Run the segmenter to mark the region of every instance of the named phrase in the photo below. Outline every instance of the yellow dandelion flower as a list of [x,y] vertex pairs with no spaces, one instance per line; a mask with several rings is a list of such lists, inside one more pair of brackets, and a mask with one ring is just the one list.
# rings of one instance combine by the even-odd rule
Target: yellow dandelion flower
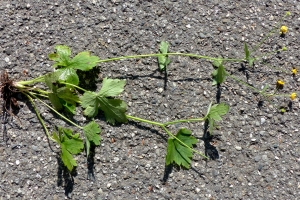
[[276,85],[277,87],[277,89],[282,89],[284,85],[284,81],[280,80],[278,80]]
[[290,96],[290,97],[293,101],[296,97],[298,95],[296,93],[292,93]]
[[297,69],[294,67],[293,66],[292,73],[294,75],[298,74],[297,73]]
[[288,27],[286,26],[281,26],[280,30],[280,34],[286,34],[288,31]]

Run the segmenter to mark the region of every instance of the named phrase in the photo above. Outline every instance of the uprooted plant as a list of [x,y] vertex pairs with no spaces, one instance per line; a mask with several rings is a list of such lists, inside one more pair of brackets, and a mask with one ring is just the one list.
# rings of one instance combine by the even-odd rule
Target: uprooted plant
[[[161,71],[166,71],[171,61],[169,57],[174,55],[198,58],[211,61],[215,69],[212,73],[213,85],[221,85],[227,76],[241,84],[244,85],[257,92],[264,97],[277,96],[289,96],[285,94],[277,94],[279,81],[273,92],[266,93],[269,86],[267,85],[261,90],[257,89],[245,82],[226,72],[225,63],[232,62],[245,62],[249,64],[249,67],[253,67],[253,63],[259,61],[260,57],[251,57],[251,54],[278,28],[274,28],[260,44],[255,47],[253,52],[249,51],[247,44],[244,45],[245,57],[240,59],[218,58],[185,53],[172,53],[168,51],[169,46],[167,42],[161,42],[160,46],[159,53],[142,55],[126,56],[106,59],[102,60],[86,51],[79,53],[72,58],[70,48],[63,45],[57,45],[54,53],[49,54],[49,59],[53,61],[54,71],[33,79],[24,81],[14,81],[10,79],[7,72],[3,71],[0,79],[1,83],[0,88],[2,102],[2,109],[3,113],[14,116],[14,111],[19,107],[15,97],[15,93],[21,93],[27,97],[31,103],[35,111],[37,116],[43,127],[48,138],[59,145],[61,150],[60,155],[65,166],[71,171],[77,166],[76,162],[73,156],[82,152],[85,150],[87,157],[89,157],[91,145],[100,145],[100,127],[93,119],[98,115],[99,109],[103,112],[108,123],[114,125],[116,122],[121,123],[125,123],[129,120],[133,120],[160,127],[169,137],[167,146],[166,161],[166,165],[176,164],[185,168],[190,168],[191,160],[194,152],[200,155],[207,160],[209,158],[192,147],[198,142],[190,130],[183,128],[179,129],[176,134],[171,133],[168,128],[169,125],[180,123],[189,123],[206,121],[209,126],[209,133],[212,134],[217,121],[222,120],[222,116],[228,112],[229,106],[223,103],[216,104],[208,103],[209,104],[207,113],[200,118],[182,119],[162,123],[148,120],[126,114],[127,106],[125,102],[117,97],[123,92],[127,80],[104,78],[102,82],[102,88],[98,91],[93,91],[78,85],[84,80],[80,80],[78,73],[86,72],[92,70],[98,63],[110,62],[127,59],[137,59],[149,57],[157,57],[158,61],[158,65]],[[36,106],[36,102],[40,103],[74,126],[82,132],[73,134],[73,130],[69,128],[59,127],[54,132],[50,133]],[[85,126],[80,126],[68,118],[62,113],[76,114],[76,106],[80,106],[84,111],[84,115],[89,118]],[[36,87],[35,83],[42,83],[47,86],[47,90]],[[297,96],[295,92],[290,96],[292,100]],[[46,102],[47,98],[51,102],[52,106]]]

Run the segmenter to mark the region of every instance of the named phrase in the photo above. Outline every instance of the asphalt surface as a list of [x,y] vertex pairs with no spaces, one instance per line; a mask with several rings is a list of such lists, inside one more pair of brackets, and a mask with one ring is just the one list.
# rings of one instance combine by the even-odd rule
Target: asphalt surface
[[[291,104],[289,97],[277,97],[268,102],[263,100],[257,93],[229,78],[218,88],[212,85],[211,73],[214,67],[208,61],[183,57],[172,56],[167,78],[158,70],[156,58],[126,60],[101,64],[96,85],[100,86],[102,77],[126,79],[127,83],[121,98],[128,103],[127,113],[138,117],[161,122],[192,117],[203,117],[210,102],[224,102],[230,106],[230,111],[219,124],[212,138],[204,137],[204,123],[181,124],[170,128],[174,133],[181,127],[188,127],[199,141],[195,148],[213,158],[207,162],[195,154],[190,171],[165,166],[165,160],[167,135],[157,127],[131,121],[127,124],[112,126],[106,123],[100,115],[96,120],[102,129],[100,146],[95,148],[95,157],[88,166],[83,152],[76,157],[78,165],[76,172],[71,175],[67,173],[55,153],[59,150],[56,145],[48,142],[44,132],[28,100],[20,95],[19,100],[20,110],[17,116],[2,122],[0,146],[0,199],[203,199],[300,199],[300,164],[299,99],[294,100]],[[282,79],[286,82],[282,93],[299,92],[300,79],[290,73],[292,67],[299,67],[299,24],[300,2],[296,0],[280,1],[271,0],[237,1],[198,1],[194,0],[182,1],[142,1],[132,0],[128,1],[114,0],[69,1],[65,0],[51,1],[7,1],[1,0],[0,5],[0,70],[7,70],[10,77],[16,80],[27,80],[51,71],[52,62],[48,60],[47,55],[54,51],[54,46],[61,43],[72,48],[73,55],[81,51],[88,50],[102,59],[126,55],[157,53],[160,41],[169,41],[171,52],[184,52],[217,57],[244,58],[244,41],[253,49],[262,39],[279,21],[288,10],[292,14],[281,23],[290,29],[284,38],[279,36],[279,30],[266,41],[255,54],[260,55],[286,47],[288,51],[264,57],[264,63],[256,61],[254,68],[236,63],[225,63],[228,72],[258,88],[262,88],[267,82],[270,86],[269,91],[275,90],[277,79]],[[37,102],[38,107],[50,130],[57,126],[70,126]],[[87,119],[81,115],[82,112],[79,108],[74,120],[82,126]],[[288,111],[283,114],[278,112],[278,107],[283,107]]]

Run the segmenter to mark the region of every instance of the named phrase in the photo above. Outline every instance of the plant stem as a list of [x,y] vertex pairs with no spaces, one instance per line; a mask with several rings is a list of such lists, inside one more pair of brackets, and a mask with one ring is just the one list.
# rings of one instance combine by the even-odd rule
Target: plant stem
[[191,118],[193,119],[189,119],[177,120],[164,123],[163,125],[166,126],[179,123],[183,123],[196,122],[204,121],[206,119],[204,118]]
[[22,92],[30,101],[33,106],[34,109],[39,120],[45,131],[48,138],[53,141],[56,142],[50,135],[48,130],[43,119],[41,117],[39,111],[38,111],[34,102],[30,95],[29,96],[26,92]]
[[152,121],[140,118],[129,115],[127,115],[125,116],[129,119],[135,120],[140,122],[144,122],[145,123],[154,125],[162,127],[163,125],[164,127],[164,124],[157,122]]
[[228,76],[241,84],[244,85],[249,88],[261,94],[261,91],[256,88],[252,86],[251,86],[243,81],[239,79],[234,76],[227,73],[227,77]]
[[160,123],[148,120],[143,119],[129,115],[126,115],[127,118],[130,119],[142,122],[149,124],[155,125],[161,127],[169,136],[174,138],[180,143],[184,146],[191,150],[192,151],[207,159],[209,158],[205,156],[205,155],[196,150],[195,150],[187,145],[170,132],[166,127],[166,125],[174,124],[184,122],[188,122],[192,121],[196,122],[199,121],[203,121],[204,118],[195,119],[183,120],[178,120],[170,122],[164,123]]
[[[270,37],[275,31],[278,27],[278,26],[276,26],[272,29],[271,30],[268,34],[269,35],[265,36],[263,40],[257,45],[255,47],[252,52],[255,52],[265,41],[266,39],[267,41],[268,37]],[[284,19],[287,15],[283,16],[285,17],[282,17],[278,24],[279,24],[279,25],[280,27],[280,25]]]
[[84,92],[88,92],[88,91],[80,87],[70,83],[65,82],[61,81],[63,82],[59,82],[59,83],[71,86],[76,88]]
[[23,81],[16,82],[16,83],[24,86],[24,85],[28,85],[33,84],[39,82],[43,82],[44,81],[44,77],[47,75],[44,75],[40,76],[36,78],[31,80]]
[[[80,126],[70,120],[61,114],[53,108],[43,101],[41,99],[37,98],[39,101],[47,107],[58,115],[66,121],[80,129],[82,129],[84,128]],[[33,96],[36,98],[34,95]]]
[[[169,52],[171,53],[159,54],[146,54],[140,55],[124,56],[112,58],[101,60],[98,61],[98,63],[106,62],[115,61],[126,59],[134,59],[138,58],[153,57],[163,56],[170,55],[175,55],[189,57],[199,58],[208,60],[212,60],[212,61],[216,60],[220,60],[220,58],[216,58],[212,57],[199,55],[195,54],[183,53],[173,52]],[[240,62],[245,60],[243,59],[232,59],[228,58],[227,60],[226,58],[221,60],[226,61]]]

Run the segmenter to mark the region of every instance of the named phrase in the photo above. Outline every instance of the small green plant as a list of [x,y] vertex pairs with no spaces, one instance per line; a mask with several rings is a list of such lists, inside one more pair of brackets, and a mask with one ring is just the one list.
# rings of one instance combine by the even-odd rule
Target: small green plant
[[[260,61],[261,57],[251,57],[259,47],[278,27],[275,27],[252,52],[245,42],[244,47],[245,58],[233,59],[217,57],[218,58],[186,53],[169,52],[169,43],[162,41],[159,48],[159,53],[151,54],[117,57],[102,60],[86,51],[79,53],[73,57],[70,47],[62,45],[56,45],[54,53],[49,54],[48,58],[54,62],[53,67],[55,71],[33,79],[25,81],[12,81],[8,76],[8,72],[3,72],[0,78],[1,85],[0,86],[1,97],[4,101],[2,110],[10,115],[14,115],[13,110],[18,106],[15,97],[15,93],[21,93],[27,97],[34,107],[36,114],[42,125],[48,138],[60,146],[60,156],[65,166],[71,171],[77,166],[76,162],[73,156],[82,152],[85,150],[87,157],[89,157],[91,145],[100,145],[100,136],[101,130],[99,126],[93,119],[98,115],[100,109],[104,114],[107,122],[113,125],[117,122],[122,123],[132,120],[160,127],[169,137],[167,144],[166,161],[166,165],[176,164],[185,168],[190,168],[193,152],[208,160],[208,157],[193,148],[198,141],[192,134],[191,130],[184,128],[180,128],[176,134],[171,133],[168,128],[169,125],[181,123],[208,122],[209,129],[209,133],[212,134],[215,126],[229,110],[229,106],[223,103],[216,104],[210,103],[206,114],[201,118],[182,119],[163,123],[153,121],[126,114],[127,108],[127,104],[117,97],[124,91],[126,80],[104,78],[102,82],[102,88],[98,91],[93,91],[79,86],[81,82],[78,72],[85,72],[93,69],[98,63],[111,62],[126,59],[133,59],[151,57],[157,57],[159,70],[167,72],[167,66],[171,63],[170,56],[182,56],[210,60],[215,68],[212,74],[212,85],[221,85],[225,80],[228,77],[249,88],[257,92],[262,96],[266,98],[276,96],[287,96],[294,100],[297,94],[294,91],[291,95],[277,93],[283,87],[284,81],[277,82],[277,87],[274,92],[267,93],[268,84],[261,90],[256,88],[226,72],[225,64],[231,62],[244,62],[248,63],[249,67],[253,67],[254,62]],[[60,127],[50,133],[36,106],[36,100],[81,131],[74,134],[72,129],[68,128]],[[88,117],[87,124],[83,127],[78,125],[67,117],[62,113],[68,113],[74,116],[79,105],[84,111],[84,115]],[[36,83],[43,83],[47,88],[46,90],[35,86]],[[287,34],[287,29],[281,30],[282,34]],[[296,75],[297,69],[293,68],[292,74]],[[46,102],[47,98],[52,105],[50,105]],[[278,83],[282,87],[278,87]]]

